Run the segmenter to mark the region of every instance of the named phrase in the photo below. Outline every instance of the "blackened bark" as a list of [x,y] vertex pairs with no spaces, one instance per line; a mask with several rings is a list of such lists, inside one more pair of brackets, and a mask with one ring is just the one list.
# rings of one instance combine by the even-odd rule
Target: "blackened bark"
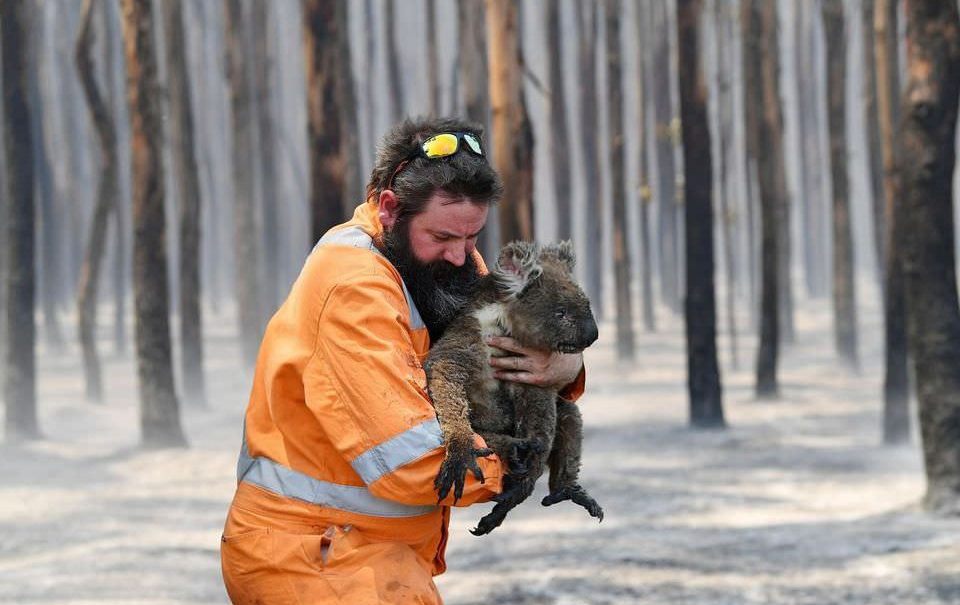
[[142,442],[147,447],[168,447],[183,446],[186,442],[181,428],[178,403],[175,393],[172,367],[165,237],[164,196],[164,181],[162,171],[162,125],[159,101],[161,96],[157,73],[156,40],[150,0],[123,0],[123,25],[127,62],[127,89],[132,131],[133,200],[134,216],[134,265],[133,269],[136,318],[136,343],[140,389]]
[[651,86],[649,82],[649,40],[651,31],[648,5],[644,3],[637,3],[636,12],[637,55],[638,109],[639,127],[637,134],[639,145],[639,164],[638,168],[640,209],[639,215],[640,223],[640,282],[643,320],[645,329],[651,332],[656,331],[656,318],[653,297],[652,245],[650,230],[650,216],[653,198],[650,182],[650,174],[648,140],[648,131],[651,102]]
[[492,118],[492,135],[495,165],[504,183],[503,197],[499,205],[500,242],[534,239],[533,194],[533,130],[529,118],[523,93],[522,64],[518,15],[519,5],[509,0],[487,0],[487,25],[490,52],[489,77]]
[[546,33],[547,39],[548,85],[550,92],[550,147],[556,205],[557,227],[558,239],[564,240],[572,238],[571,180],[569,154],[569,138],[566,121],[567,105],[563,82],[563,73],[562,36],[560,24],[560,15],[561,3],[557,0],[551,0],[546,3]]
[[257,214],[254,193],[255,150],[253,143],[254,105],[252,97],[251,71],[245,50],[249,25],[241,0],[225,0],[224,14],[226,35],[225,40],[233,133],[232,162],[234,189],[234,238],[235,288],[238,310],[238,329],[241,339],[242,359],[251,367],[255,362],[263,325],[262,294],[259,278],[261,274],[260,234],[257,229]]
[[[836,347],[840,361],[854,369],[858,368],[856,301],[853,268],[853,254],[848,172],[848,157],[846,131],[846,100],[845,95],[846,61],[832,60],[828,62],[828,90],[830,146],[830,158],[833,206],[833,283],[834,327]],[[828,57],[846,57],[846,36],[844,24],[844,9],[842,0],[823,0],[822,10]]]
[[885,230],[884,205],[884,181],[878,105],[877,69],[875,47],[875,33],[874,28],[875,12],[878,7],[876,0],[868,0],[862,3],[862,24],[864,51],[863,60],[864,70],[863,93],[863,105],[866,123],[869,178],[871,191],[873,228],[878,280],[882,297],[885,286],[884,273],[885,256],[884,251]]
[[616,312],[616,338],[617,356],[619,360],[633,361],[635,353],[635,345],[633,327],[633,312],[630,288],[631,284],[631,271],[627,235],[628,222],[626,200],[625,171],[625,147],[623,102],[620,29],[619,24],[621,13],[620,0],[604,0],[606,23],[606,69],[608,89],[607,99],[608,121],[608,140],[611,169],[611,196],[613,219],[613,257]]
[[96,314],[100,278],[109,220],[116,206],[119,188],[116,134],[113,119],[96,78],[92,54],[94,41],[93,22],[94,0],[85,0],[82,9],[81,27],[75,47],[75,61],[100,147],[101,164],[95,207],[87,242],[87,250],[79,278],[77,304],[79,338],[82,350],[87,399],[96,402],[102,402],[102,376],[96,342]]
[[894,444],[909,442],[911,432],[911,414],[909,406],[909,383],[907,359],[907,340],[903,276],[899,255],[898,243],[900,239],[896,212],[897,202],[901,197],[899,168],[899,146],[895,138],[894,130],[900,119],[900,85],[897,30],[898,14],[898,0],[881,0],[874,15],[878,122],[882,151],[884,187],[884,276],[885,286],[883,294],[885,329],[885,363],[883,423],[883,443]]
[[690,425],[699,429],[725,426],[716,345],[716,317],[714,281],[711,139],[706,110],[707,95],[700,52],[699,24],[702,12],[702,0],[677,0],[680,101],[685,174],[684,185],[686,244],[686,284],[685,317],[688,363],[688,387],[690,399]]
[[2,60],[4,138],[8,193],[5,238],[7,271],[6,356],[4,362],[5,437],[9,441],[39,438],[36,404],[36,329],[34,319],[35,297],[34,182],[30,107],[28,103],[31,49],[29,40],[31,3],[27,0],[0,0],[0,52]]
[[902,201],[898,209],[906,297],[909,344],[915,370],[919,415],[927,479],[926,508],[937,512],[960,515],[960,340],[960,310],[958,301],[955,258],[952,177],[956,162],[956,132],[960,78],[960,17],[956,3],[939,0],[909,0],[906,4],[907,32],[907,89],[903,98],[903,117],[900,128],[903,161]]
[[581,144],[583,156],[586,204],[585,205],[586,240],[592,244],[585,247],[584,263],[586,279],[586,289],[598,320],[604,316],[603,279],[601,246],[602,236],[603,196],[600,179],[602,172],[599,147],[597,108],[598,75],[595,67],[598,49],[598,23],[595,0],[583,0],[575,3],[578,46],[579,101],[581,132]]
[[348,31],[348,0],[339,0],[335,12],[338,49],[337,71],[335,75],[337,89],[341,135],[341,154],[343,159],[344,185],[342,196],[342,216],[344,220],[351,216],[356,204],[363,200],[365,184],[361,175],[361,164],[357,107],[355,88],[355,80],[352,67],[352,56]]
[[[395,13],[397,0],[385,0],[384,9],[384,25],[386,29],[385,40],[387,63],[387,76],[389,84],[389,90],[383,95],[388,105],[388,113],[392,123],[397,122],[406,114],[403,81],[403,74],[401,70],[399,49],[396,40],[396,26]],[[304,0],[309,4],[314,4],[319,0]],[[321,3],[330,3],[332,0],[320,0]],[[325,44],[320,37],[320,44]]]
[[166,36],[166,51],[171,124],[171,145],[175,178],[179,188],[179,270],[180,280],[179,299],[181,350],[181,370],[184,401],[191,405],[203,406],[206,402],[203,363],[200,263],[201,237],[201,196],[198,164],[197,160],[193,111],[191,104],[191,86],[186,58],[188,50],[184,27],[183,0],[165,0],[161,3]]
[[[336,78],[338,55],[336,21],[337,3],[341,0],[304,0],[304,42],[308,113],[308,141],[310,156],[311,188],[311,230],[313,242],[318,240],[329,228],[342,221],[342,201],[344,189],[343,160],[341,146],[342,137]],[[393,26],[388,20],[388,28]]]
[[427,61],[427,70],[429,113],[439,116],[440,110],[440,92],[438,58],[438,47],[436,29],[436,0],[426,0],[425,4],[427,33],[426,40],[431,41],[426,45]]
[[654,2],[652,19],[657,32],[654,53],[654,80],[657,84],[654,88],[654,100],[657,144],[656,150],[658,177],[659,237],[661,295],[665,304],[676,313],[680,311],[680,274],[677,229],[678,204],[677,199],[675,153],[678,126],[672,105],[670,89],[670,49],[669,20],[665,3]]

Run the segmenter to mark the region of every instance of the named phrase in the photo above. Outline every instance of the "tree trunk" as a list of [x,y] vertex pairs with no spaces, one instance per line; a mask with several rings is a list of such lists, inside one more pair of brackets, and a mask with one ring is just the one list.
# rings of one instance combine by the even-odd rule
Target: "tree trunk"
[[729,8],[724,2],[714,1],[715,29],[715,49],[717,61],[718,132],[719,136],[718,155],[719,188],[716,192],[719,198],[721,213],[721,224],[724,240],[724,261],[727,285],[726,292],[726,309],[732,367],[737,370],[739,366],[737,343],[737,328],[735,314],[736,273],[735,254],[736,244],[733,234],[734,215],[730,206],[728,185],[731,181],[729,170],[729,160],[734,157],[733,133],[734,117],[733,97],[731,83],[731,68],[734,58],[730,48],[733,42],[732,17],[729,13]]
[[[457,0],[458,26],[458,53],[457,66],[461,84],[454,88],[460,90],[464,113],[468,119],[484,126],[485,130],[489,132],[490,116],[489,88],[487,84],[488,75],[485,12],[485,0]],[[495,206],[490,209],[487,225],[481,236],[480,248],[484,258],[496,258],[499,250],[499,227],[498,210]]]
[[440,115],[440,92],[438,59],[437,48],[439,44],[435,42],[437,38],[436,27],[436,0],[425,0],[427,40],[432,42],[426,45],[427,61],[427,85],[429,96],[429,113],[433,115]]
[[[845,93],[846,63],[842,60],[829,60],[828,65],[828,83],[830,151],[833,209],[833,280],[834,330],[837,351],[841,362],[853,369],[858,369],[857,336],[852,234],[848,178],[848,156],[846,132],[846,106]],[[824,0],[822,6],[827,52],[827,56],[837,58],[846,56],[846,45],[843,0]]]
[[5,436],[9,442],[40,437],[37,421],[35,351],[36,329],[34,319],[35,298],[34,191],[33,161],[28,76],[32,68],[30,42],[30,0],[0,0],[0,52],[2,64],[4,137],[8,192],[5,239],[7,264],[6,355],[4,366]]
[[875,39],[874,28],[876,0],[867,0],[862,3],[863,42],[864,46],[863,63],[864,67],[863,102],[867,136],[868,165],[873,214],[874,239],[878,280],[882,297],[885,286],[884,273],[884,245],[885,233],[882,146],[880,138],[880,129],[877,98],[879,94],[877,86],[877,69],[875,51]]
[[489,35],[489,78],[493,133],[494,161],[504,183],[504,192],[499,207],[500,235],[502,243],[518,240],[534,240],[533,193],[533,131],[528,115],[523,92],[522,65],[518,21],[519,5],[509,0],[487,0],[487,28]]
[[184,27],[183,0],[163,0],[162,5],[166,37],[166,50],[171,126],[170,132],[174,171],[179,188],[180,301],[181,368],[184,400],[191,405],[204,406],[206,402],[203,357],[200,268],[201,260],[201,195],[194,129],[193,109],[191,105],[191,86],[186,58],[188,50]]
[[625,174],[625,158],[626,154],[624,130],[621,48],[619,21],[621,15],[620,0],[604,0],[606,23],[606,55],[608,131],[607,137],[611,169],[611,196],[613,219],[613,256],[616,311],[616,335],[617,358],[623,361],[633,361],[635,353],[631,291],[631,273],[627,234],[628,220],[627,216]]
[[581,139],[583,158],[586,202],[585,206],[586,240],[588,244],[583,249],[587,293],[591,299],[594,312],[599,320],[604,317],[602,241],[603,192],[600,179],[602,168],[599,148],[597,106],[598,80],[596,66],[598,40],[598,22],[594,0],[583,0],[575,3],[578,46],[579,99]]
[[359,127],[350,42],[350,37],[344,33],[348,31],[348,0],[339,0],[337,6],[335,18],[339,53],[337,63],[338,72],[335,76],[339,108],[339,119],[341,126],[341,152],[344,176],[344,187],[342,195],[342,216],[344,220],[351,216],[356,205],[364,199],[365,183],[361,173],[361,165],[359,135]]
[[75,60],[92,120],[99,140],[101,155],[101,169],[93,218],[90,225],[86,254],[79,278],[77,304],[79,335],[83,358],[87,399],[100,403],[103,395],[101,369],[96,343],[96,321],[99,283],[109,219],[117,204],[118,188],[118,167],[116,137],[112,115],[96,80],[92,54],[94,41],[93,22],[93,0],[85,0],[82,9],[82,23],[75,48]]
[[657,38],[654,52],[655,80],[654,98],[656,121],[657,152],[659,193],[659,235],[661,295],[665,304],[673,311],[680,312],[680,273],[677,228],[678,205],[677,200],[675,153],[678,126],[672,106],[670,88],[670,73],[671,68],[670,53],[669,19],[665,5],[657,1],[654,5],[652,18],[657,29]]
[[134,265],[133,269],[136,321],[136,343],[140,389],[142,441],[148,447],[184,446],[186,442],[180,424],[178,401],[175,394],[172,368],[168,305],[167,264],[165,247],[164,182],[162,171],[162,123],[159,105],[160,93],[154,44],[155,33],[150,0],[123,0],[123,30],[126,50],[128,100],[132,125],[134,234]]
[[883,429],[884,444],[907,443],[910,439],[911,415],[909,407],[909,382],[907,364],[907,341],[903,277],[898,248],[900,239],[896,216],[897,199],[901,199],[899,167],[899,147],[894,131],[900,120],[900,68],[898,58],[898,4],[897,0],[882,0],[874,14],[877,104],[883,164],[885,217],[884,222],[884,277],[885,363]]
[[251,71],[245,50],[245,43],[247,39],[248,23],[241,0],[226,0],[224,13],[226,33],[225,42],[227,55],[233,136],[232,157],[234,192],[234,229],[235,287],[238,309],[238,318],[243,360],[249,367],[255,363],[262,331],[262,294],[259,282],[261,257],[259,248],[260,234],[257,229],[256,209],[254,191],[255,152],[253,143],[254,105],[252,94]]
[[650,33],[648,4],[637,3],[636,12],[637,56],[636,55],[638,88],[637,92],[639,128],[637,134],[639,145],[639,164],[638,169],[640,210],[640,275],[642,314],[645,329],[650,332],[656,332],[656,319],[653,296],[652,253],[652,245],[650,231],[650,216],[653,198],[650,177],[648,139],[649,133],[651,97],[650,92],[652,88],[649,82],[650,67],[649,62],[649,43]]
[[548,83],[550,94],[550,148],[553,172],[553,180],[556,204],[557,230],[558,239],[563,240],[571,239],[573,235],[572,224],[571,183],[569,152],[569,139],[566,120],[567,107],[563,81],[563,59],[561,42],[562,38],[560,19],[561,4],[559,0],[552,0],[546,3],[546,33],[547,39]]
[[907,32],[907,89],[903,98],[904,113],[899,138],[902,143],[902,157],[911,159],[903,164],[903,195],[897,217],[900,229],[910,351],[914,362],[920,423],[927,480],[926,507],[933,511],[956,515],[960,513],[960,373],[960,324],[954,251],[954,230],[952,176],[956,163],[956,132],[960,78],[960,18],[956,3],[939,0],[908,0],[906,4]]
[[714,279],[711,142],[706,106],[707,96],[700,51],[700,20],[702,12],[702,0],[678,0],[677,11],[680,100],[685,174],[684,185],[686,244],[686,281],[685,317],[688,363],[688,387],[690,399],[690,425],[699,428],[712,428],[725,426],[716,347],[716,321]]
[[308,141],[310,153],[311,189],[311,220],[313,241],[317,241],[329,228],[342,221],[342,201],[344,188],[340,114],[336,89],[337,57],[336,5],[339,0],[306,0],[304,4],[304,41],[308,112]]
[[[406,108],[404,96],[403,77],[404,72],[401,72],[400,55],[396,40],[396,28],[395,13],[397,0],[385,0],[384,9],[384,20],[386,31],[385,40],[387,63],[387,75],[390,89],[383,94],[388,104],[388,113],[391,123],[395,123],[401,120],[406,114]],[[327,3],[339,0],[305,0],[308,4]],[[319,44],[324,45],[324,39],[318,36]]]

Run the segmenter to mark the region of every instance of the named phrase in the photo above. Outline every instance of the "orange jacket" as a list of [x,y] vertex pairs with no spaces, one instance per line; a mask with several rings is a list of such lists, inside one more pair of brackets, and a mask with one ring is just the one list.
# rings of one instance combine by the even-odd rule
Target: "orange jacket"
[[[429,334],[397,271],[372,245],[382,231],[374,202],[361,203],[351,220],[328,231],[311,252],[287,299],[269,322],[262,341],[244,424],[244,438],[238,466],[238,490],[225,527],[222,553],[224,577],[235,603],[254,577],[253,550],[282,551],[278,536],[293,534],[317,537],[324,568],[346,558],[361,563],[349,573],[361,573],[377,556],[347,557],[346,549],[389,543],[409,551],[408,561],[428,577],[445,571],[444,554],[452,492],[439,506],[433,483],[445,454],[439,425],[426,391],[426,375],[421,365],[429,350]],[[486,478],[482,485],[469,473],[459,506],[487,500],[501,490],[502,466],[496,455],[477,460]],[[337,551],[336,540],[324,542],[320,535],[337,536],[352,535]],[[566,395],[577,397],[582,390],[582,377]],[[272,532],[271,545],[251,546]],[[345,603],[358,597],[352,596],[341,596]],[[394,575],[381,569],[378,577]],[[263,564],[276,569],[277,561]]]

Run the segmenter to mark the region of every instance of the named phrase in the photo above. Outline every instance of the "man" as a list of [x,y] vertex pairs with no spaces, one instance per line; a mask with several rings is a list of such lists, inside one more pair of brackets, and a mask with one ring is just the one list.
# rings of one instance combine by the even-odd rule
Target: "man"
[[[477,276],[487,269],[474,247],[491,205],[503,189],[480,144],[480,128],[452,118],[403,122],[384,137],[367,191],[367,200],[356,209],[352,220],[325,233],[309,256],[288,297],[266,327],[245,419],[243,444],[238,465],[238,487],[226,521],[221,548],[223,576],[232,602],[240,603],[441,603],[431,576],[442,573],[452,494],[438,504],[433,482],[444,456],[439,425],[427,394],[422,363],[430,346],[460,307]],[[514,352],[514,357],[492,361],[502,379],[566,387],[564,396],[575,399],[583,390],[582,357],[528,350],[507,338],[490,343]],[[503,490],[504,464],[492,454],[478,460],[485,481],[468,474],[459,506],[488,500]]]

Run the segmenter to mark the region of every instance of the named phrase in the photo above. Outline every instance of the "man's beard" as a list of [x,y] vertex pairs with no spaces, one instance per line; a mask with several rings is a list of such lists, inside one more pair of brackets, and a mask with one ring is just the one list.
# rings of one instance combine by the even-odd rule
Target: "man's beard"
[[468,254],[463,265],[459,267],[442,260],[424,264],[415,257],[409,239],[409,224],[405,221],[397,224],[383,235],[383,253],[399,272],[430,334],[431,342],[436,342],[471,297],[480,278],[478,267],[472,255]]

